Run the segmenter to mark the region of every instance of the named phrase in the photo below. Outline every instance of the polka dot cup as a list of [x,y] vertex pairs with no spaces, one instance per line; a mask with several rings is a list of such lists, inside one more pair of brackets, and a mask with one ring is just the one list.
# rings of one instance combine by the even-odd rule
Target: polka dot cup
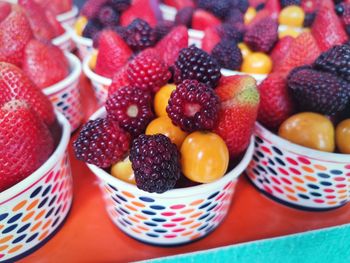
[[70,67],[70,74],[66,78],[59,82],[47,88],[43,89],[43,91],[49,98],[57,110],[64,114],[69,121],[71,125],[73,131],[77,129],[81,123],[83,116],[83,112],[81,104],[80,93],[78,85],[79,83],[79,78],[81,74],[81,64],[78,58],[72,54],[66,52],[66,56],[69,61]]
[[71,10],[64,13],[60,14],[56,17],[58,22],[60,22],[62,26],[66,26],[73,27],[79,12],[79,11],[78,7],[74,5]]
[[69,26],[63,26],[66,32],[52,40],[52,44],[57,46],[61,48],[64,51],[69,52],[73,50],[75,46],[75,45],[72,39],[72,29],[69,28]]
[[93,88],[95,92],[95,95],[100,106],[104,105],[107,99],[108,95],[108,89],[112,82],[112,80],[110,79],[97,74],[90,68],[89,63],[89,62],[91,58],[91,54],[85,58],[83,62],[83,71],[84,73],[91,82]]
[[[122,181],[112,176],[105,171],[93,165],[88,165],[89,167],[99,180],[99,185],[105,200],[106,209],[111,220],[124,232],[128,235],[140,241],[155,245],[163,246],[184,244],[198,239],[204,237],[214,230],[224,219],[229,209],[237,180],[241,173],[245,170],[251,159],[254,148],[253,141],[252,141],[241,162],[232,170],[220,179],[214,182],[186,188],[178,189],[174,189],[161,194],[151,193],[146,192],[139,189],[134,185]],[[104,109],[101,109],[93,115],[92,119],[105,115]]]
[[70,126],[68,122],[62,114],[57,113],[58,119],[63,131],[61,139],[58,146],[55,151],[51,156],[41,167],[28,177],[10,188],[0,193],[0,262],[13,262],[34,250],[48,240],[62,224],[69,211],[72,200],[72,181],[70,165],[67,150],[70,134]]
[[314,150],[297,145],[287,141],[267,130],[259,124],[256,124],[255,137],[255,150],[252,162],[248,165],[247,173],[250,179],[259,190],[276,200],[282,203],[298,208],[310,210],[326,210],[339,207],[350,201],[350,155],[323,152]]

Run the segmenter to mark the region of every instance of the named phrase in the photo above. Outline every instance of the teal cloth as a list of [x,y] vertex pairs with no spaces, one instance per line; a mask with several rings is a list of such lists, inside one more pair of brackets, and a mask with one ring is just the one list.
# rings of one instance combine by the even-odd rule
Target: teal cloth
[[145,261],[155,263],[190,262],[218,262],[247,263],[340,263],[350,263],[350,224],[297,234],[235,245],[208,250],[168,257]]

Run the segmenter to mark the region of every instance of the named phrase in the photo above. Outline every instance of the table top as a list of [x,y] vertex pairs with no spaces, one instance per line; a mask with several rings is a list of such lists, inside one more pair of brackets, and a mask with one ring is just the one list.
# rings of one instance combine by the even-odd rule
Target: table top
[[[210,235],[196,242],[186,245],[168,248],[155,247],[141,243],[127,236],[116,227],[109,218],[105,210],[102,195],[99,190],[96,178],[83,162],[79,162],[74,158],[71,143],[69,147],[74,184],[74,196],[73,205],[65,223],[58,233],[42,247],[19,262],[121,262],[142,260],[202,250],[295,233],[338,225],[350,223],[350,205],[335,210],[324,212],[310,212],[293,209],[280,204],[266,197],[255,189],[244,175],[240,177],[228,215],[221,225]],[[91,88],[83,78],[82,81],[81,90],[86,117],[96,110],[96,105]],[[74,133],[72,140],[78,135]]]

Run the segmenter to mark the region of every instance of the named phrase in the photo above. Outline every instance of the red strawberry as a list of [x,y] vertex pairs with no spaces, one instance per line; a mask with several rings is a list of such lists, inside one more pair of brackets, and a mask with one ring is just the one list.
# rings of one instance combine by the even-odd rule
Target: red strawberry
[[204,36],[202,42],[202,49],[208,53],[210,54],[213,49],[221,40],[221,38],[218,33],[217,27],[209,27],[211,28],[207,28],[204,32]]
[[89,19],[96,17],[100,9],[108,0],[87,0],[84,4],[81,10],[81,14]]
[[164,62],[169,66],[173,65],[178,56],[179,53],[181,49],[187,47],[188,45],[188,32],[186,27],[184,26],[176,26],[161,40],[157,43],[156,49],[158,52],[158,54],[162,55],[163,59]]
[[265,4],[265,10],[268,10],[270,14],[271,18],[276,19],[277,19],[281,10],[280,1],[278,0],[267,0]]
[[45,10],[38,4],[33,0],[19,0],[19,3],[24,9],[29,21],[35,37],[40,40],[49,41],[55,37],[56,37],[54,30],[46,17],[45,12]]
[[256,81],[251,76],[243,75],[234,75],[236,76],[222,77],[218,86],[215,90],[221,101],[221,107],[218,127],[214,131],[225,140],[229,150],[231,158],[237,158],[240,154],[244,152],[249,144],[257,116],[259,104],[259,94],[256,85]]
[[4,2],[0,2],[0,22],[4,20],[11,12],[11,10],[12,8],[10,3]]
[[22,62],[24,51],[25,46],[29,41],[32,37],[32,31],[29,23],[24,13],[17,7],[8,17],[0,23],[0,61],[4,61],[20,66]]
[[50,126],[54,123],[56,119],[51,102],[49,100],[33,82],[26,76],[22,70],[15,66],[11,64],[4,62],[0,62],[0,106],[14,99],[19,100],[25,100],[33,110],[37,112],[37,113],[46,124]]
[[157,22],[157,17],[155,12],[152,7],[153,7],[151,1],[153,0],[134,0],[131,6],[121,14],[120,20],[121,26],[125,26],[129,25],[132,21],[138,18],[143,20],[147,22],[152,27],[156,26]]
[[221,24],[221,21],[216,17],[210,13],[206,11],[201,9],[198,9],[194,11],[192,19],[192,28],[194,29],[201,30],[205,30],[205,29],[213,26],[217,26]]
[[0,110],[0,193],[27,177],[41,166],[49,157],[53,151],[54,145],[53,139],[47,126],[40,118],[28,105],[25,101],[13,100],[4,104]]
[[65,29],[62,27],[61,23],[58,22],[55,14],[48,10],[46,10],[45,13],[47,20],[50,24],[53,30],[54,30],[54,34],[55,36],[59,36],[65,33]]
[[125,86],[129,86],[130,84],[129,78],[126,70],[128,66],[129,65],[127,65],[122,68],[113,76],[112,83],[109,87],[108,89],[108,93],[111,94],[112,94],[120,88]]
[[285,57],[289,50],[293,42],[294,38],[290,36],[285,36],[277,42],[277,43],[271,52],[270,56],[273,62],[273,67],[276,69],[280,68],[281,62]]
[[268,128],[273,129],[277,129],[288,117],[292,115],[294,111],[294,107],[292,99],[288,93],[288,89],[286,80],[283,75],[277,73],[273,73],[268,76],[258,87],[260,94],[260,104],[259,108],[258,119],[262,124]]
[[332,46],[342,44],[346,42],[348,38],[346,33],[341,22],[335,12],[333,8],[329,8],[324,2],[317,14],[314,22],[312,26],[311,31],[321,51],[325,51],[332,47]]
[[[36,0],[36,2],[40,4],[45,10],[48,10],[57,16],[57,15],[70,11],[72,8],[72,0]],[[96,0],[93,1],[96,2]]]
[[164,4],[175,7],[178,11],[179,10],[185,7],[193,7],[195,6],[193,1],[191,0],[164,0]]
[[69,73],[69,65],[67,60],[64,54],[61,49],[56,46],[49,44],[45,44],[37,40],[33,39],[26,45],[23,66],[23,70],[27,75],[38,87],[42,89],[50,86],[64,79]]
[[274,70],[274,71],[278,71],[284,74],[287,74],[293,69],[300,66],[313,63],[316,58],[320,55],[321,51],[320,51],[315,39],[313,38],[312,34],[308,32],[303,32],[305,33],[300,34],[297,38],[293,40],[288,52],[285,57],[281,62],[281,67]]
[[105,30],[100,33],[99,40],[99,50],[97,58],[96,67],[95,69],[96,73],[109,78],[112,78],[114,74],[120,70],[127,62],[129,58],[132,54],[132,52],[128,46],[122,38],[118,34],[113,31],[109,30]]

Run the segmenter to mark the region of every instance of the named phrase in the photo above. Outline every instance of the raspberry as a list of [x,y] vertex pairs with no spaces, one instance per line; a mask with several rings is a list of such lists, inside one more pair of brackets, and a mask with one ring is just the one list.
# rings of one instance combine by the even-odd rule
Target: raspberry
[[331,73],[318,71],[306,66],[294,69],[288,76],[288,85],[290,92],[300,111],[309,111],[316,112],[327,115],[332,115],[344,110],[348,103],[349,102],[350,92],[349,84]]
[[282,8],[287,7],[285,6],[295,5],[300,6],[301,4],[301,0],[280,0],[280,1]]
[[131,0],[108,0],[108,4],[113,7],[114,10],[120,12],[125,11],[131,4]]
[[146,48],[154,45],[156,41],[156,36],[155,32],[150,26],[147,22],[141,19],[136,19],[130,24],[129,24],[126,30],[126,42],[129,46],[129,47],[135,51],[140,51]]
[[106,108],[109,118],[119,123],[120,127],[135,137],[144,132],[146,128],[149,123],[154,117],[151,106],[152,101],[152,97],[150,93],[146,91],[141,90],[135,87],[130,87],[126,86],[118,89],[113,94],[109,94],[108,99],[106,103]]
[[84,29],[82,33],[83,37],[94,39],[98,34],[101,29],[102,29],[102,25],[100,23],[97,19],[93,19],[89,20]]
[[103,6],[98,13],[98,18],[101,24],[105,26],[112,27],[118,24],[119,20],[119,16],[118,13],[114,11],[114,10],[111,6],[105,5],[107,6]]
[[181,50],[177,59],[174,66],[174,80],[176,84],[178,84],[187,79],[194,79],[207,85],[212,88],[215,88],[217,85],[221,76],[220,67],[217,61],[206,52],[198,48],[193,45],[189,47]]
[[306,13],[305,16],[303,24],[304,27],[311,27],[316,17],[316,12],[311,12],[313,13]]
[[220,101],[214,90],[206,85],[195,80],[186,80],[177,86],[176,90],[171,93],[167,108],[167,112],[173,123],[185,131],[190,132],[198,130],[212,130],[216,125],[218,120],[219,106]]
[[167,83],[171,76],[171,74],[168,69],[164,62],[150,52],[143,54],[141,53],[132,60],[129,64],[127,68],[127,73],[130,83],[143,90],[156,92],[163,86]]
[[176,183],[181,176],[180,159],[180,155],[175,144],[171,143],[170,139],[164,135],[160,134],[156,135],[145,135],[143,134],[133,141],[130,153],[130,158],[135,176],[136,183],[138,188],[145,191],[150,192],[162,193],[166,191],[174,188]]
[[333,73],[337,75],[345,80],[350,82],[350,46],[346,45],[338,45],[333,47],[327,51],[323,53],[316,59],[314,67],[321,70],[326,71]]
[[177,12],[175,19],[175,24],[178,25],[184,25],[187,27],[191,27],[192,21],[192,17],[194,12],[194,8],[192,7],[185,7],[181,9]]
[[118,126],[118,123],[110,119],[106,119],[98,118],[98,119],[87,122],[82,128],[77,139],[73,144],[76,158],[99,167],[104,168],[108,167],[124,158],[129,149],[130,139],[128,134]]
[[221,67],[234,70],[239,70],[241,66],[243,58],[242,59],[242,54],[235,41],[223,40],[220,43],[215,46],[212,52],[212,56],[217,60]]
[[259,51],[267,53],[271,50],[278,38],[278,25],[276,21],[269,17],[267,17],[262,19],[251,27],[247,32],[244,38],[244,42],[252,49],[255,51]]
[[226,18],[232,6],[231,1],[232,0],[218,0],[214,1],[210,0],[199,0],[198,3],[198,7],[212,13],[213,14],[219,18],[224,19]]
[[169,21],[165,20],[163,21],[161,21],[155,26],[154,30],[156,34],[157,41],[161,40],[164,37],[172,30],[174,26],[174,22],[173,21]]
[[231,40],[238,42],[237,43],[242,41],[243,39],[243,32],[242,28],[241,28],[236,27],[240,24],[236,24],[237,26],[235,26],[229,23],[225,23],[218,27],[218,32],[221,37],[221,38]]

